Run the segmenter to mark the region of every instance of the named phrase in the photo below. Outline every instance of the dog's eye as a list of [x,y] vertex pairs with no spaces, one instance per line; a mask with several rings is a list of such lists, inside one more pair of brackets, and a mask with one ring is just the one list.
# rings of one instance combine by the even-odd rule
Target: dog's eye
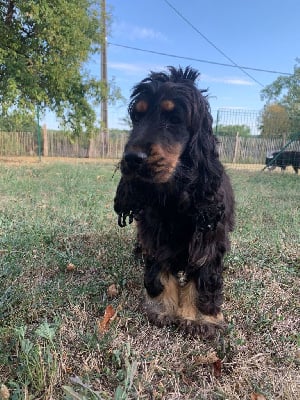
[[147,112],[148,108],[148,102],[144,100],[139,100],[134,104],[132,105],[131,114],[131,118],[133,123],[138,123],[144,116]]
[[133,123],[137,123],[142,119],[145,114],[145,113],[135,111],[131,113],[131,119]]
[[182,122],[180,116],[176,114],[170,114],[168,118],[169,122],[173,124],[178,124]]

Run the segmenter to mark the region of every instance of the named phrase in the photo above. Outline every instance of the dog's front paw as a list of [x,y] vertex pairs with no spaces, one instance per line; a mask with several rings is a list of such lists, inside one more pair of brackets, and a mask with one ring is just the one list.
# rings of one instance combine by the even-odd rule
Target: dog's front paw
[[174,314],[167,313],[163,305],[159,303],[157,303],[148,299],[148,301],[143,305],[143,309],[146,314],[149,321],[151,323],[159,327],[161,327],[171,325],[175,323],[176,321],[176,315]]
[[225,323],[223,315],[221,312],[216,315],[206,315],[199,313],[197,314],[196,318],[190,319],[192,318],[179,318],[177,322],[178,326],[185,332],[193,336],[199,336],[205,339],[211,339],[217,336],[221,332],[225,330],[227,326],[226,321]]
[[156,313],[152,311],[153,312],[147,312],[147,315],[149,322],[159,327],[168,326],[169,326],[175,323],[177,321],[176,320],[175,316],[167,315],[169,314],[160,313]]
[[215,324],[207,322],[200,320],[179,320],[178,323],[179,328],[185,332],[186,333],[192,336],[199,336],[204,339],[212,339],[219,335],[219,333],[225,330],[226,328],[226,323],[224,322],[221,324]]

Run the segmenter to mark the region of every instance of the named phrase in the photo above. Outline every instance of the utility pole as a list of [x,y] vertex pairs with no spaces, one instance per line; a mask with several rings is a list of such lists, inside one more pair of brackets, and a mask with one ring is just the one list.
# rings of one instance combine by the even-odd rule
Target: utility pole
[[101,80],[103,84],[104,90],[104,94],[102,98],[101,105],[101,127],[103,134],[103,156],[106,156],[108,152],[108,141],[109,137],[108,126],[108,114],[107,99],[108,95],[107,90],[108,92],[107,73],[107,56],[106,33],[106,0],[101,0],[101,35],[102,39],[101,48]]

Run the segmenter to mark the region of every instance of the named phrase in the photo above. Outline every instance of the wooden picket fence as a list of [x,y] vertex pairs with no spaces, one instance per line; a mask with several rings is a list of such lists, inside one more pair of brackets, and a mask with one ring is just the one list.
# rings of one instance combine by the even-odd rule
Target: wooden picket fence
[[[76,138],[72,138],[54,131],[48,131],[44,129],[41,136],[41,140],[39,142],[36,133],[26,132],[0,132],[0,156],[38,156],[39,154],[45,157],[69,157],[92,158],[101,158],[120,159],[129,133],[125,131],[112,135],[101,133],[95,138],[91,140],[83,137]],[[237,134],[234,136],[218,136],[220,157],[221,161],[226,163],[249,164],[264,164],[266,155],[272,151],[281,149],[287,142],[281,138],[263,138],[254,136],[248,137],[241,137]],[[300,151],[300,137],[290,143],[286,150],[291,150]]]
[[84,137],[78,137],[74,138],[56,131],[48,131],[44,128],[42,131],[39,139],[37,133],[27,132],[0,132],[0,156],[36,156],[41,155],[45,157],[65,157],[88,158],[108,158],[117,159],[121,158],[128,135],[126,131],[112,137],[102,132],[96,137],[92,139]]
[[[289,141],[281,138],[264,138],[252,136],[253,137],[241,137],[237,134],[234,136],[218,136],[219,144],[219,151],[221,162],[244,164],[265,164],[266,155],[274,151],[282,149]],[[286,151],[300,151],[300,138],[297,139],[288,144]]]

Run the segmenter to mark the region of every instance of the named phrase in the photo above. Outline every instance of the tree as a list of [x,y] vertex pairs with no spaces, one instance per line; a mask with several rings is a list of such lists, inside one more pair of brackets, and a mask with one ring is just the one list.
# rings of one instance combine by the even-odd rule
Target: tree
[[126,129],[132,129],[132,122],[129,116],[130,115],[127,115],[119,119],[119,120],[121,123],[125,128]]
[[279,104],[270,104],[265,106],[261,114],[261,123],[260,128],[261,132],[261,136],[265,137],[269,137],[276,136],[286,137],[290,129],[290,122],[288,113],[286,108]]
[[216,134],[218,135],[225,136],[235,136],[238,132],[240,137],[247,137],[251,136],[251,131],[249,126],[245,125],[218,125]]
[[296,58],[296,64],[294,67],[294,73],[289,76],[280,76],[271,84],[267,86],[262,90],[261,94],[262,100],[267,100],[267,104],[275,103],[282,106],[286,109],[289,119],[289,133],[300,133],[300,58]]
[[34,107],[39,106],[41,111],[48,108],[56,113],[67,129],[71,129],[76,135],[84,131],[90,135],[94,128],[96,116],[93,105],[100,102],[104,95],[111,99],[117,96],[118,92],[114,86],[110,89],[110,93],[106,93],[106,86],[98,80],[89,76],[83,68],[91,55],[99,52],[101,41],[106,39],[101,38],[100,11],[96,0],[1,0],[0,5],[0,111],[2,115],[7,115],[15,110],[34,115]]
[[19,110],[12,110],[9,114],[9,115],[0,116],[0,131],[4,131],[9,132],[13,131],[26,132],[35,132],[37,128],[37,126],[36,122],[34,118],[31,114],[27,113],[23,113]]

